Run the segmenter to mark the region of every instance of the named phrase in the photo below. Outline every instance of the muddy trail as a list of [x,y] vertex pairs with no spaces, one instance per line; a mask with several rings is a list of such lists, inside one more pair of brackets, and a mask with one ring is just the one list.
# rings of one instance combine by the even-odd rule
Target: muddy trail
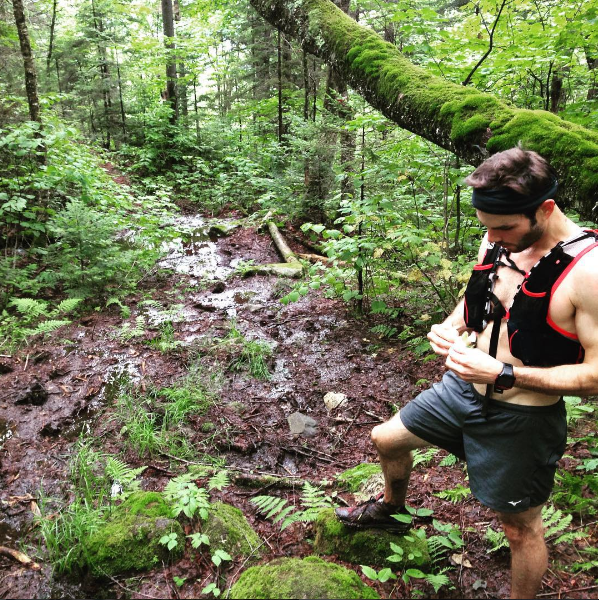
[[[328,481],[328,492],[335,490],[334,475],[361,463],[377,461],[369,436],[370,429],[444,373],[441,361],[418,361],[398,343],[378,339],[370,330],[374,323],[352,314],[346,304],[315,291],[286,306],[279,299],[291,290],[292,281],[271,276],[243,277],[244,265],[280,262],[268,233],[227,218],[214,228],[201,217],[190,215],[174,220],[181,233],[154,274],[143,281],[137,297],[127,299],[125,311],[115,304],[102,312],[91,313],[17,353],[0,357],[0,546],[21,550],[39,564],[39,569],[0,554],[0,598],[69,597],[195,598],[216,573],[210,559],[187,546],[181,559],[134,577],[97,581],[83,574],[76,579],[54,578],[35,517],[44,496],[62,501],[65,506],[73,499],[68,467],[78,440],[85,436],[104,452],[115,454],[132,467],[147,466],[139,478],[142,489],[162,491],[167,482],[195,461],[227,467],[242,475],[220,491],[212,491],[211,500],[221,500],[240,508],[263,541],[261,562],[284,556],[302,557],[311,554],[311,523],[296,523],[284,530],[258,514],[250,500],[258,494],[273,494],[298,503],[302,481]],[[464,540],[464,551],[446,559],[451,584],[436,593],[425,581],[375,583],[363,577],[360,567],[336,561],[353,569],[384,597],[494,598],[508,595],[509,555],[505,548],[489,554],[485,533],[490,526],[499,529],[493,513],[469,496],[455,503],[434,494],[468,484],[463,465],[440,466],[447,453],[442,452],[415,467],[408,499],[412,506],[432,509],[436,520],[459,526]],[[125,387],[139,394],[171,386],[189,374],[190,365],[200,366],[204,374],[220,373],[214,399],[202,414],[191,415],[182,430],[196,457],[178,458],[165,451],[141,457],[126,440],[115,406]],[[590,538],[550,547],[551,570],[546,575],[541,595],[550,598],[596,598],[594,571],[573,572],[571,565],[583,558],[584,548],[597,546],[596,517],[575,515],[570,529],[586,529]],[[257,379],[244,370],[232,370],[230,356],[214,341],[229,339],[233,329],[246,340],[266,342],[274,351],[267,361],[270,379]],[[242,559],[220,568],[223,594],[241,572]],[[346,395],[346,402],[329,410],[322,399],[330,392]],[[298,413],[309,426],[291,430],[289,417]],[[164,335],[166,322],[173,324],[168,339],[162,346],[155,341]],[[352,495],[338,487],[340,503],[353,503]],[[290,235],[286,238],[295,251],[308,252]],[[594,424],[578,421],[577,427],[592,430]],[[285,487],[268,478],[272,475],[285,479]],[[416,524],[431,531],[430,519]],[[573,457],[582,450],[575,445],[568,452]],[[186,580],[179,587],[172,577]]]

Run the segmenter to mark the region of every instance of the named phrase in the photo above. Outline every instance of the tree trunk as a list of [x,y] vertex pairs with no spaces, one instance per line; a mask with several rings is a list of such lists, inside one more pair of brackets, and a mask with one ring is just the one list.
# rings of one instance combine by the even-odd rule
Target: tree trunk
[[[178,107],[183,117],[188,117],[188,86],[186,77],[187,73],[185,63],[185,61],[179,56],[178,69],[178,79],[177,83],[178,93]],[[179,0],[174,0],[174,21],[179,23],[181,19],[181,14]],[[178,31],[176,35],[180,35]]]
[[51,71],[50,70],[51,61],[52,57],[54,36],[55,30],[57,6],[57,0],[53,0],[52,16],[50,29],[49,44],[47,57],[46,68],[47,72]]
[[12,0],[14,16],[18,34],[25,73],[25,85],[30,117],[31,121],[37,122],[41,125],[40,107],[37,86],[37,74],[29,37],[22,0]]
[[176,88],[177,72],[176,68],[174,36],[174,13],[172,0],[161,0],[163,27],[163,31],[165,39],[165,45],[167,49],[166,77],[167,81],[166,90],[166,100],[171,104],[172,111],[169,121],[174,125],[178,119],[178,108]]
[[597,200],[597,140],[594,132],[543,111],[533,111],[513,108],[493,95],[446,81],[412,64],[393,46],[368,29],[359,25],[328,0],[249,0],[268,22],[299,41],[303,50],[320,57],[335,67],[342,78],[388,118],[402,127],[452,152],[469,164],[479,165],[489,154],[514,147],[520,141],[525,148],[537,151],[547,159],[558,172],[560,179],[560,203],[567,208],[574,208],[585,218],[592,218]]
[[94,27],[97,34],[97,47],[99,62],[99,67],[102,85],[102,91],[104,110],[106,140],[104,144],[106,149],[110,149],[111,145],[112,115],[112,101],[110,93],[110,75],[106,50],[104,43],[104,27],[101,13],[97,14],[93,0],[91,1],[92,12]]

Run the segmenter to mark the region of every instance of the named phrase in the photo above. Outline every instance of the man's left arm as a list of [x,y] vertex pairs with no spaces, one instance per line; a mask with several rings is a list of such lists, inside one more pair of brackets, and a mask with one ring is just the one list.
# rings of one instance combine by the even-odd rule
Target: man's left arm
[[[585,357],[583,363],[544,368],[520,366],[513,367],[516,380],[515,387],[547,394],[558,395],[579,395],[584,396],[597,394],[598,378],[598,322],[597,269],[592,258],[596,258],[594,252],[588,254],[588,259],[577,266],[570,275],[574,279],[571,297],[575,310],[575,327],[579,340],[585,351]],[[466,381],[473,383],[494,383],[504,364],[480,350],[470,349],[459,343],[452,346],[445,365]]]

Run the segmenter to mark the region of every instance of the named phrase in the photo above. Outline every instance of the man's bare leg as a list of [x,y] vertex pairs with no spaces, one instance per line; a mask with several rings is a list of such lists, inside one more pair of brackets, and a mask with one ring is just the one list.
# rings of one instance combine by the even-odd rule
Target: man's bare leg
[[412,450],[418,448],[430,445],[429,443],[414,435],[406,429],[398,413],[388,421],[374,428],[371,434],[371,438],[377,450],[385,480],[385,486],[384,501],[395,506],[404,506],[412,465]]
[[510,545],[512,574],[511,598],[517,599],[535,598],[541,586],[542,578],[548,567],[548,554],[544,538],[544,533],[541,515],[542,506],[538,506],[521,513],[513,514],[499,513],[498,516],[501,522]]

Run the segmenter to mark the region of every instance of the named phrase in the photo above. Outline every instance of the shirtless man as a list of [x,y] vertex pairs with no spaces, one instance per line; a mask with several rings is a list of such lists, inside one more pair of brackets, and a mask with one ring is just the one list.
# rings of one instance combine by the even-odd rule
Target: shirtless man
[[[479,220],[487,230],[465,297],[445,321],[432,327],[428,337],[435,353],[446,358],[444,379],[406,405],[398,414],[372,431],[372,441],[377,449],[385,479],[385,493],[355,507],[337,509],[337,517],[348,526],[400,531],[402,524],[390,516],[405,511],[405,500],[412,463],[411,450],[433,444],[466,459],[472,495],[496,511],[510,545],[512,560],[511,598],[535,598],[549,562],[544,540],[541,511],[552,490],[556,464],[566,448],[566,413],[562,395],[595,395],[598,383],[597,235],[584,231],[562,213],[554,201],[558,183],[553,170],[540,155],[518,147],[492,156],[475,170],[466,181],[473,189],[473,202]],[[476,347],[470,347],[459,334],[476,331]]]

